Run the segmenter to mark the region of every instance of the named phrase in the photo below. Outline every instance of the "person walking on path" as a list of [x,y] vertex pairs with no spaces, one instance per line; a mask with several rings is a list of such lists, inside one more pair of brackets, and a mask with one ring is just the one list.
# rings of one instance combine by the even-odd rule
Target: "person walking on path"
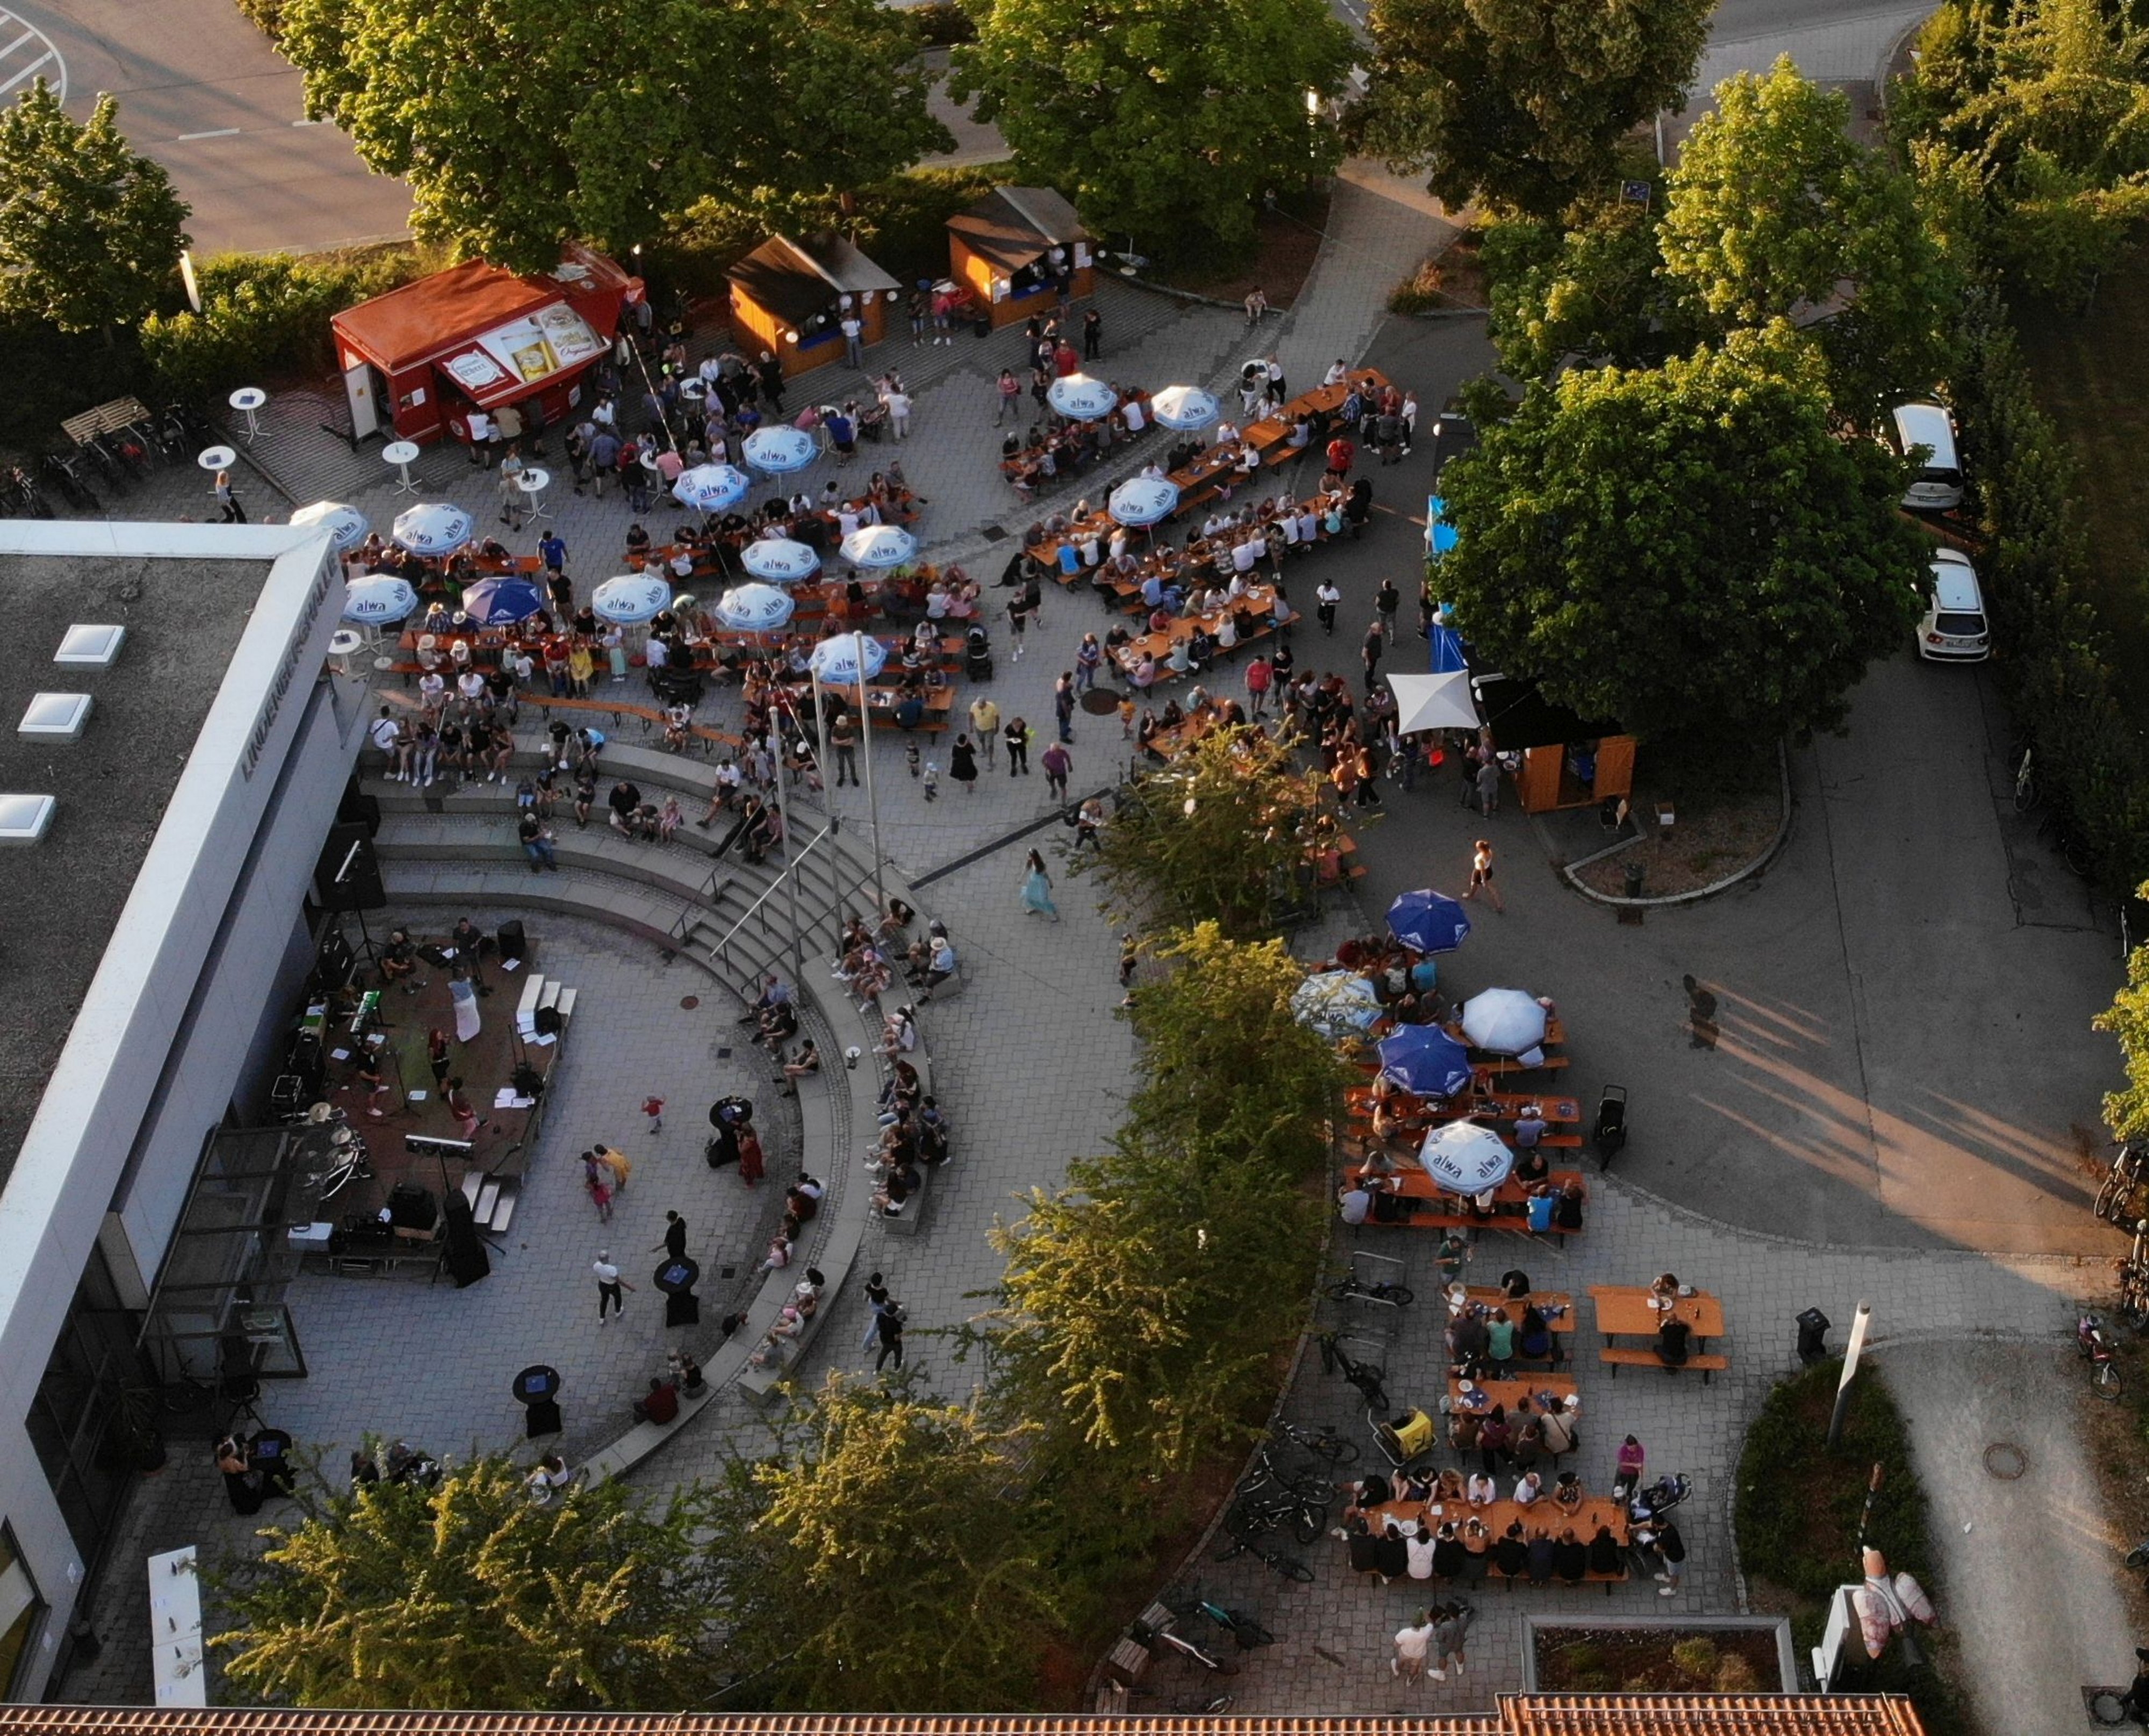
[[1029,774],[1028,753],[1032,732],[1024,718],[1017,717],[1011,719],[1005,727],[1003,737],[1007,752],[1010,777]]
[[1487,754],[1482,757],[1472,778],[1480,811],[1484,817],[1490,818],[1497,813],[1499,804],[1501,772],[1497,755]]
[[994,427],[1009,421],[1020,421],[1019,402],[1023,390],[1020,382],[1012,370],[1002,369],[996,385],[997,403]]
[[[1434,1626],[1427,1611],[1420,1609],[1414,1620],[1397,1632],[1393,1642],[1395,1655],[1391,1658],[1391,1674],[1413,1685],[1422,1681],[1427,1672],[1427,1655],[1434,1636]],[[1444,1673],[1437,1669],[1432,1672],[1436,1679],[1445,1680]]]
[[1375,600],[1376,615],[1382,632],[1390,641],[1396,637],[1397,614],[1400,604],[1400,592],[1392,577],[1384,577],[1376,591]]
[[1433,1642],[1437,1657],[1432,1673],[1437,1679],[1444,1679],[1449,1668],[1459,1678],[1465,1672],[1465,1650],[1467,1630],[1475,1613],[1467,1603],[1450,1602],[1438,1608],[1433,1627]]
[[667,1210],[667,1227],[662,1242],[649,1251],[663,1251],[670,1260],[677,1260],[686,1257],[687,1241],[686,1222],[676,1210]]
[[1335,632],[1337,608],[1341,600],[1341,592],[1331,577],[1324,576],[1316,591],[1316,615],[1325,635],[1332,637]]
[[878,1316],[883,1308],[894,1306],[882,1272],[876,1271],[870,1275],[864,1286],[864,1295],[868,1305],[869,1313],[861,1349],[872,1349],[877,1339]]
[[1019,662],[1024,655],[1025,631],[1029,622],[1031,607],[1026,591],[1019,591],[1007,602],[1006,611],[1012,642],[1011,662]]
[[836,760],[838,787],[859,784],[856,758],[858,726],[856,718],[847,707],[835,712],[828,724],[829,742]]
[[1487,895],[1497,913],[1504,914],[1504,905],[1500,893],[1493,881],[1493,847],[1488,840],[1479,838],[1474,843],[1472,868],[1467,888],[1463,896],[1467,899],[1474,899],[1481,889]]
[[1047,747],[1041,757],[1041,764],[1047,777],[1049,793],[1053,798],[1064,804],[1068,798],[1069,780],[1072,767],[1072,757],[1063,742],[1056,741]]
[[1266,653],[1257,653],[1248,664],[1244,677],[1249,699],[1249,717],[1257,722],[1266,714],[1273,682],[1273,667]]
[[902,1336],[903,1322],[898,1311],[891,1306],[876,1307],[873,1321],[875,1336],[878,1348],[874,1366],[876,1373],[880,1371],[892,1354],[897,1371],[901,1371],[905,1361]]
[[637,1288],[622,1277],[619,1269],[612,1261],[608,1250],[601,1250],[592,1266],[599,1292],[601,1326],[609,1323],[608,1307],[615,1313],[623,1316],[622,1289],[632,1290]]
[[1103,651],[1095,632],[1085,633],[1077,650],[1075,659],[1075,683],[1078,692],[1085,692],[1094,689],[1103,660]]
[[244,509],[234,490],[229,471],[221,470],[216,473],[213,486],[213,495],[219,508],[221,522],[244,524],[248,522]]
[[1085,311],[1082,320],[1083,355],[1085,360],[1096,360],[1101,357],[1101,314],[1095,308]]
[[1051,895],[1052,881],[1040,853],[1033,848],[1028,853],[1021,888],[1022,902],[1025,915],[1046,915],[1056,923],[1061,919]]
[[863,368],[862,323],[855,311],[847,310],[838,325],[844,342],[847,365],[854,368]]
[[984,764],[989,768],[994,764],[995,749],[1001,727],[1000,712],[996,703],[985,695],[980,694],[969,705],[969,714],[977,747],[982,753]]
[[966,733],[959,733],[950,752],[950,777],[964,789],[966,797],[974,793],[979,775],[975,748]]
[[1647,1550],[1654,1558],[1653,1577],[1660,1583],[1658,1594],[1661,1598],[1674,1596],[1679,1589],[1687,1551],[1675,1522],[1667,1518],[1656,1521],[1637,1532],[1635,1541],[1638,1551]]
[[1055,683],[1054,702],[1059,741],[1071,743],[1074,739],[1072,722],[1076,706],[1076,687],[1074,671],[1064,671]]
[[1369,695],[1374,691],[1386,643],[1382,625],[1377,616],[1369,626],[1361,644],[1361,657],[1366,672],[1366,687]]
[[501,505],[500,521],[512,530],[520,530],[525,499],[521,483],[524,465],[516,447],[511,445],[501,462],[496,488]]
[[444,1101],[457,1124],[459,1137],[466,1141],[473,1140],[480,1126],[479,1116],[464,1090],[464,1080],[460,1074],[447,1079]]
[[608,1222],[611,1217],[614,1186],[614,1174],[608,1165],[602,1164],[593,1152],[585,1152],[583,1160],[586,1187],[596,1208],[600,1223]]

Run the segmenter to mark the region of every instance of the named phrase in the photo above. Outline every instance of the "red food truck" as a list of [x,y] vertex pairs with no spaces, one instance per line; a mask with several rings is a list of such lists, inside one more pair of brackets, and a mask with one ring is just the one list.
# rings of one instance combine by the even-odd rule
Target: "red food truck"
[[451,268],[334,315],[331,321],[356,438],[374,435],[423,442],[467,437],[467,417],[473,407],[490,413],[508,405],[538,409],[546,425],[560,420],[584,400],[586,373],[610,349],[622,309],[642,301],[645,284],[609,259],[571,243],[554,272],[523,277],[476,260]]

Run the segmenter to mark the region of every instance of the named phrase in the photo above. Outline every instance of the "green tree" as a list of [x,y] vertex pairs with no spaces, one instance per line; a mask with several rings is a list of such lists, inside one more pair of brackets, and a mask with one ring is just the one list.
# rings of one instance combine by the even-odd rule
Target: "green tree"
[[415,234],[516,269],[549,269],[567,236],[582,234],[617,251],[656,237],[668,220],[703,197],[761,212],[883,178],[953,140],[927,110],[928,83],[902,18],[863,0],[594,0],[565,10],[542,0],[293,0],[283,8],[281,49],[304,72],[309,112],[342,126],[370,168],[410,180]]
[[0,310],[38,316],[65,333],[102,330],[107,338],[152,311],[175,283],[179,256],[189,243],[183,227],[189,213],[160,165],[131,151],[118,129],[117,103],[110,95],[100,95],[89,122],[78,124],[63,112],[58,97],[41,76],[13,105],[0,110]]
[[1131,234],[1142,250],[1160,255],[1241,255],[1251,249],[1257,202],[1266,193],[1290,191],[1333,169],[1341,149],[1334,128],[1307,107],[1309,92],[1326,99],[1339,92],[1352,60],[1352,38],[1321,0],[965,0],[979,23],[978,41],[954,49],[950,92],[960,100],[976,95],[978,118],[996,123],[1014,151],[1019,174],[1065,189],[1094,229]]
[[1693,345],[1700,335],[1680,298],[1662,276],[1657,233],[1662,197],[1660,188],[1649,204],[1612,199],[1578,199],[1560,223],[1522,215],[1502,216],[1485,225],[1482,255],[1490,289],[1489,331],[1506,373],[1519,380],[1548,377],[1573,358],[1591,365],[1653,366]]
[[1244,726],[1213,731],[1138,783],[1102,834],[1096,855],[1076,862],[1069,871],[1098,877],[1119,915],[1190,923],[1214,921],[1230,938],[1272,933],[1276,912],[1294,898],[1325,787],[1319,774],[1300,767],[1291,743],[1273,741],[1259,729]]
[[1432,189],[1453,206],[1477,199],[1550,218],[1578,197],[1602,192],[1616,172],[1618,148],[1624,135],[1661,110],[1679,108],[1699,62],[1714,0],[1374,0],[1369,19],[1375,53],[1365,124],[1367,143],[1397,164],[1430,169]]
[[1014,1495],[1022,1479],[1017,1457],[1024,1428],[994,1428],[975,1407],[918,1400],[903,1388],[832,1374],[796,1420],[788,1452],[752,1472],[766,1501],[752,1547],[763,1552],[755,1583],[781,1595],[755,1600],[732,1628],[732,1653],[759,1701],[775,1709],[805,1712],[1001,1711],[1031,1704],[1040,1652],[1053,1613],[1051,1577],[1041,1537]]
[[[2117,991],[2109,1009],[2092,1019],[2092,1029],[2117,1039],[2127,1080],[2125,1089],[2105,1094],[2102,1106],[2105,1120],[2115,1140],[2130,1143],[2149,1140],[2149,943],[2136,946],[2128,954],[2126,984]],[[2136,888],[2135,897],[2149,900],[2149,883]]]
[[1532,387],[1512,419],[1484,430],[1482,445],[1442,480],[1459,545],[1442,561],[1442,582],[1490,665],[1538,677],[1548,697],[1587,716],[1613,718],[1643,738],[1712,742],[1734,753],[1839,720],[1848,690],[1913,624],[1925,585],[1926,541],[1897,511],[1903,468],[1873,441],[1839,436],[1814,353],[1780,324],[1649,371],[1588,370]]
[[1658,233],[1664,274],[1719,330],[1763,325],[1777,318],[1814,315],[1839,302],[1812,330],[1829,359],[1839,411],[1869,422],[1885,395],[1928,388],[1940,367],[1945,325],[1960,294],[1923,223],[1910,184],[1881,156],[1848,137],[1849,103],[1843,93],[1822,90],[1783,57],[1765,77],[1741,72],[1717,86],[1714,108],[1697,122],[1669,178],[1669,199]]
[[230,1653],[224,1670],[249,1698],[306,1707],[544,1709],[675,1707],[699,1701],[717,1686],[710,1618],[722,1578],[704,1527],[709,1511],[690,1493],[655,1510],[617,1481],[583,1489],[543,1507],[531,1504],[520,1470],[504,1457],[486,1457],[451,1472],[435,1490],[387,1482],[322,1501],[296,1528],[265,1530],[270,1546],[231,1601],[234,1626],[214,1641]]

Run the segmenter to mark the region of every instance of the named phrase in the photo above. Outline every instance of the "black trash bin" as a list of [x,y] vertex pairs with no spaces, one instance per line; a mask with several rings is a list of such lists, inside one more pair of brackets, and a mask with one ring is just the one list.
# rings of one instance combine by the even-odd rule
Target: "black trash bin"
[[1644,867],[1638,862],[1629,861],[1624,868],[1624,896],[1629,898],[1640,898],[1643,895],[1644,879]]
[[974,335],[980,339],[990,338],[994,330],[989,310],[980,310],[973,317],[972,326]]
[[1809,1365],[1821,1360],[1828,1354],[1824,1338],[1832,1322],[1818,1307],[1809,1306],[1795,1317],[1798,1328],[1797,1351],[1802,1363]]

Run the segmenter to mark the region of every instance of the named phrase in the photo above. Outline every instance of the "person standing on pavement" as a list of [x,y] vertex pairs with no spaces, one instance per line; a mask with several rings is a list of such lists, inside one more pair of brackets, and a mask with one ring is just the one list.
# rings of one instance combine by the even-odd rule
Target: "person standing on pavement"
[[1481,889],[1487,895],[1497,913],[1504,914],[1504,907],[1500,893],[1493,883],[1493,847],[1487,839],[1475,840],[1472,868],[1467,888],[1463,896],[1467,899],[1474,899]]
[[966,797],[974,793],[979,775],[975,748],[966,733],[959,733],[950,752],[949,776],[964,789]]
[[601,1326],[610,1323],[607,1308],[623,1316],[622,1289],[632,1290],[637,1287],[623,1279],[617,1266],[613,1264],[608,1250],[601,1250],[592,1266],[599,1292]]
[[1029,775],[1028,752],[1031,735],[1029,727],[1022,717],[1011,718],[1002,734],[1008,755],[1010,777]]
[[835,757],[837,772],[836,786],[840,788],[847,783],[855,786],[859,782],[856,761],[858,723],[851,711],[846,707],[834,712],[828,722],[828,740]]
[[1047,777],[1049,794],[1055,800],[1064,804],[1068,798],[1069,778],[1072,770],[1072,758],[1064,743],[1056,741],[1046,748],[1041,757],[1041,766]]
[[985,695],[980,694],[969,705],[969,715],[978,747],[981,749],[985,764],[989,768],[994,764],[996,747],[1001,727],[1000,712],[996,703]]
[[1034,848],[1027,853],[1021,888],[1022,904],[1025,915],[1046,915],[1056,923],[1061,919],[1051,894],[1052,881],[1040,853]]
[[1384,577],[1376,593],[1375,602],[1376,614],[1382,632],[1391,641],[1396,637],[1397,618],[1400,603],[1399,590],[1392,577]]
[[1009,625],[1012,645],[1010,662],[1019,662],[1024,655],[1025,631],[1029,620],[1030,605],[1026,591],[1019,591],[1006,605],[1006,614]]
[[1072,722],[1076,704],[1075,679],[1073,671],[1065,671],[1055,682],[1054,702],[1059,741],[1071,743],[1074,738]]
[[[1427,1672],[1428,1653],[1434,1637],[1434,1625],[1427,1611],[1420,1609],[1412,1622],[1405,1625],[1393,1636],[1394,1655],[1391,1660],[1391,1675],[1415,1685],[1422,1680]],[[1445,1680],[1444,1673],[1436,1669],[1432,1673],[1436,1679]]]
[[1325,635],[1333,637],[1341,593],[1331,576],[1324,576],[1316,591],[1316,615]]
[[844,342],[846,363],[853,368],[863,368],[862,323],[854,309],[847,308],[838,325]]
[[875,1336],[878,1346],[874,1368],[876,1372],[880,1371],[892,1354],[898,1371],[902,1370],[904,1361],[904,1352],[902,1338],[903,1323],[899,1312],[891,1305],[876,1307],[873,1320]]
[[1467,1633],[1474,1613],[1467,1603],[1452,1601],[1441,1606],[1436,1613],[1432,1638],[1437,1657],[1432,1673],[1437,1679],[1444,1680],[1448,1668],[1459,1678],[1464,1673]]
[[1022,389],[1019,380],[1012,370],[1002,369],[996,384],[997,405],[994,426],[1001,425],[1003,422],[1019,420],[1019,402]]
[[1366,687],[1369,694],[1374,690],[1386,642],[1378,616],[1368,627],[1361,644],[1361,657],[1366,672]]
[[865,1284],[863,1291],[870,1310],[861,1349],[871,1349],[877,1340],[878,1314],[883,1307],[894,1306],[881,1271],[876,1271],[870,1275]]
[[1085,360],[1095,360],[1101,357],[1101,314],[1095,307],[1085,311],[1082,322],[1083,354]]
[[248,523],[243,506],[234,489],[229,470],[220,470],[216,473],[213,486],[213,496],[219,506],[221,523]]
[[1267,712],[1273,678],[1273,667],[1266,653],[1257,653],[1250,662],[1245,672],[1245,682],[1249,697],[1249,716],[1251,720],[1259,721]]
[[898,442],[907,439],[913,400],[908,394],[898,387],[883,394],[882,400],[886,410],[891,435]]
[[686,1220],[674,1210],[667,1210],[667,1228],[662,1242],[649,1251],[662,1251],[672,1261],[686,1257],[687,1242]]
[[1679,1589],[1687,1551],[1675,1522],[1667,1518],[1655,1521],[1636,1535],[1636,1545],[1649,1549],[1659,1564],[1652,1576],[1660,1583],[1658,1595],[1662,1598],[1674,1596]]
[[1497,814],[1499,804],[1501,772],[1497,755],[1488,754],[1483,756],[1473,775],[1472,781],[1481,813],[1487,818]]

